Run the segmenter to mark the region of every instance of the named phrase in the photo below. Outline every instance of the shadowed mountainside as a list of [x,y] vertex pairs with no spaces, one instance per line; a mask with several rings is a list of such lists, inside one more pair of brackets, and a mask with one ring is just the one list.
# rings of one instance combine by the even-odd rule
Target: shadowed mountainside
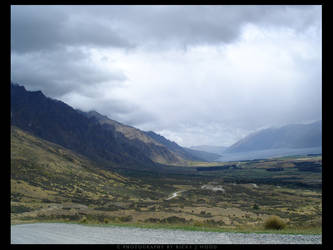
[[68,105],[60,101],[54,100],[43,95],[42,91],[26,91],[24,87],[11,84],[11,124],[45,140],[58,144],[92,159],[110,166],[133,167],[155,167],[155,163],[144,154],[140,148],[121,134],[114,130],[106,129],[93,118],[89,118],[81,114]]
[[151,131],[149,132],[145,132],[138,129],[118,122],[107,117],[102,115],[95,111],[84,112],[80,111],[86,116],[90,118],[94,118],[102,125],[106,128],[116,131],[120,133],[129,140],[136,143],[147,156],[154,161],[159,163],[166,164],[172,164],[176,163],[181,164],[186,164],[187,161],[204,161],[204,158],[197,157],[189,153],[183,148],[174,142],[169,141],[164,137],[157,134]]
[[158,141],[145,132],[130,126],[124,125],[116,121],[114,121],[94,111],[86,112],[79,111],[60,101],[46,97],[41,91],[28,91],[22,86],[15,84],[11,84],[11,124],[32,134],[41,138],[60,145],[74,151],[102,164],[102,166],[141,169],[148,169],[155,168],[161,164],[176,164],[186,165],[188,161],[202,161],[203,159],[194,156],[188,153],[182,148],[176,144],[172,147]]

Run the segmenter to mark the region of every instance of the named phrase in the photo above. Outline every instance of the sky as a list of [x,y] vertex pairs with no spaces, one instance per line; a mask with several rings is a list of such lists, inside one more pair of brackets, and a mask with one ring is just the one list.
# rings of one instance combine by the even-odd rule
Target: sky
[[107,6],[97,5],[82,6],[60,5],[11,5],[11,81],[25,86],[27,90],[40,90],[47,96],[60,100],[77,109],[84,111],[94,110],[110,118],[146,131],[153,131],[183,146],[209,145],[229,146],[250,133],[264,128],[281,126],[292,123],[308,123],[322,119],[322,7],[318,5],[216,5],[176,6],[168,5],[111,5]]

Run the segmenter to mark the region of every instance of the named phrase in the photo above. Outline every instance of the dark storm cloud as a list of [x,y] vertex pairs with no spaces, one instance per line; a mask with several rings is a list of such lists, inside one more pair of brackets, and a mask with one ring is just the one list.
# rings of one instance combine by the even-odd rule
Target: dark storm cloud
[[312,23],[317,13],[313,11],[313,6],[233,6],[228,6],[13,6],[11,14],[11,33],[12,49],[18,52],[25,52],[33,50],[51,49],[58,46],[70,46],[118,47],[127,48],[148,44],[156,46],[162,45],[175,46],[185,46],[209,43],[228,43],[237,39],[244,24],[251,23],[258,23],[276,26],[286,26],[301,30],[307,25]]
[[120,72],[102,69],[93,64],[89,59],[89,53],[83,51],[78,49],[60,49],[47,52],[37,52],[24,54],[16,53],[12,53],[12,64],[11,77],[12,81],[24,84],[29,89],[35,89],[43,90],[45,94],[55,97],[61,96],[69,92],[75,91],[89,96],[94,94],[94,91],[91,91],[92,88],[98,89],[98,85],[104,82],[113,82],[113,86],[117,86],[119,82],[123,81],[127,78]]
[[[250,23],[258,23],[269,26],[276,27],[282,26],[283,27],[293,28],[301,31],[315,20],[318,16],[318,11],[313,11],[313,6],[236,6],[231,5],[223,6],[214,6],[121,6],[111,14],[117,18],[117,25],[124,34],[137,44],[144,45],[144,43],[149,42],[157,46],[161,44],[172,46],[188,46],[202,44],[210,44],[229,43],[238,39],[244,25]],[[94,12],[104,16],[106,20],[110,13],[110,9],[106,8],[101,12],[101,7],[96,7]]]
[[12,6],[11,17],[11,42],[12,50],[22,53],[32,51],[48,50],[61,48],[65,46],[81,46],[122,47],[127,48],[132,46],[129,42],[116,33],[108,23],[102,22],[97,18],[87,18],[83,15],[76,16],[73,12],[75,13],[75,7],[67,6]]
[[113,85],[115,86],[126,79],[123,73],[119,71],[111,69],[107,70],[99,68],[91,59],[91,53],[88,52],[89,49],[102,47],[129,48],[133,45],[114,32],[112,27],[106,22],[102,22],[97,16],[93,18],[77,10],[75,6],[12,6],[11,17],[11,47],[12,51],[11,62],[11,80],[25,85],[30,89],[39,89],[49,96],[57,98],[67,93],[76,92],[86,95],[94,95],[95,91],[90,88],[97,86],[101,83],[113,81]]

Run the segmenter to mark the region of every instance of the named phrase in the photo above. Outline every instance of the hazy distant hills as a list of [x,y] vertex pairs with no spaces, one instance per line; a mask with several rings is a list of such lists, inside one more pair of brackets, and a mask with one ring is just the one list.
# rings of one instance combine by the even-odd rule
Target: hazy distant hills
[[88,112],[79,111],[60,101],[46,97],[41,91],[28,91],[22,86],[15,84],[11,84],[11,125],[15,126],[43,139],[60,145],[85,156],[92,160],[102,163],[111,167],[140,168],[155,168],[160,164],[185,164],[189,161],[204,161],[204,159],[191,154],[175,143],[170,141],[163,137],[158,135],[153,132],[145,132],[130,126],[125,125],[113,120],[94,111]]
[[260,130],[245,137],[229,147],[224,147],[204,145],[191,147],[191,149],[200,150],[221,155],[219,158],[211,159],[211,161],[223,161],[221,162],[232,161],[260,159],[297,155],[318,154],[322,154],[322,121],[318,121],[310,124],[292,124],[277,128],[271,128]]
[[220,157],[220,155],[215,153],[207,152],[199,150],[195,150],[191,148],[187,148],[179,146],[178,144],[172,141],[171,141],[160,135],[159,135],[152,131],[148,131],[150,132],[145,132],[146,134],[156,141],[164,145],[171,150],[178,153],[179,154],[185,158],[190,160],[197,161],[213,161]]
[[190,148],[184,148],[187,152],[200,158],[203,159],[208,162],[217,160],[217,159],[221,157],[221,155],[219,154],[214,153],[205,151],[198,150],[194,150]]
[[218,146],[204,145],[200,145],[198,146],[191,146],[190,149],[202,151],[209,152],[217,154],[221,154],[225,152],[224,151],[229,147],[222,146]]
[[300,148],[304,148],[321,147],[322,143],[322,121],[318,121],[310,124],[292,124],[288,125],[278,128],[270,128],[261,130],[251,134],[242,139],[231,146],[225,150],[225,153],[234,153],[254,151],[263,150],[278,149],[287,148],[293,149]]

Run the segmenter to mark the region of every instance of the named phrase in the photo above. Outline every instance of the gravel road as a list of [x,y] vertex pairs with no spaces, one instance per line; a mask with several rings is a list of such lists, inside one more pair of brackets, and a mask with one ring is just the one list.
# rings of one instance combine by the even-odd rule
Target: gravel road
[[171,197],[167,198],[167,200],[173,199],[174,198],[178,196],[178,193],[184,192],[184,190],[180,191],[179,191],[172,193]]
[[149,229],[111,226],[104,227],[100,226],[89,226],[73,224],[57,223],[36,223],[32,224],[11,225],[11,243],[14,244],[322,244],[322,239],[321,235],[293,235],[271,234],[256,234],[205,232],[176,230],[162,229]]

